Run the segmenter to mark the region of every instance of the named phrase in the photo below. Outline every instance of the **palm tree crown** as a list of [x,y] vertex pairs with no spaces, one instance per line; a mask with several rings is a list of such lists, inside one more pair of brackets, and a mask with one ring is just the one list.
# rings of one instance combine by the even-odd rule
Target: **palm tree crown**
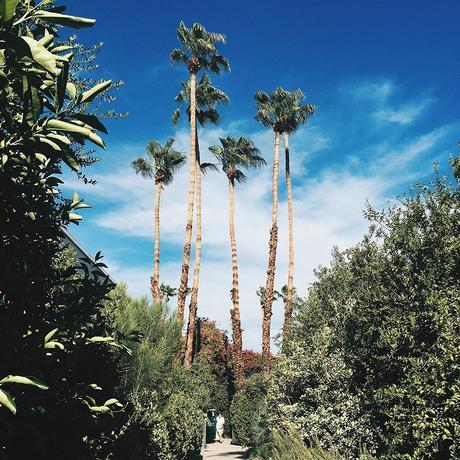
[[221,146],[211,146],[209,149],[214,155],[222,166],[222,169],[231,182],[242,182],[247,178],[240,168],[257,168],[266,164],[264,158],[260,155],[260,151],[255,146],[251,140],[241,137],[237,139],[231,136],[224,138],[220,138]]
[[216,45],[219,43],[225,43],[225,37],[223,34],[208,32],[200,23],[194,23],[189,29],[182,20],[177,28],[177,36],[181,44],[181,48],[177,48],[172,51],[170,57],[173,64],[184,63],[188,66],[190,73],[196,73],[201,69],[207,69],[219,75],[224,70],[229,70],[229,64],[227,59],[219,54]]
[[301,102],[304,98],[304,94],[300,89],[290,92],[278,87],[274,92],[269,95],[262,91],[257,92],[254,97],[257,107],[255,119],[264,125],[271,128],[275,131],[281,133],[294,133],[300,124],[305,123],[309,115],[313,115],[316,107],[311,104],[302,104]]
[[171,138],[163,145],[154,140],[149,141],[146,150],[147,154],[147,158],[141,157],[132,162],[132,166],[136,172],[145,178],[155,178],[155,182],[167,185],[171,183],[175,173],[185,162],[186,157],[183,153],[173,150],[174,139]]
[[[220,116],[215,106],[220,103],[226,104],[229,100],[228,96],[223,91],[212,85],[210,77],[206,74],[203,74],[196,87],[196,117],[201,126],[205,126],[208,124],[218,124],[220,120]],[[180,83],[183,88],[174,99],[181,104],[188,103],[187,109],[187,113],[190,119],[190,81]],[[181,114],[180,109],[176,109],[172,117],[173,124],[176,125]]]

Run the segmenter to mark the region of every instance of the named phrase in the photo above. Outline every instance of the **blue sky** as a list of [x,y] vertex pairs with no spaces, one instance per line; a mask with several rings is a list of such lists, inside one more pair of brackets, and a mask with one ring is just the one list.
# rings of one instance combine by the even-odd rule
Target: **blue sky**
[[[455,153],[460,125],[458,104],[460,93],[459,39],[460,4],[453,0],[435,3],[431,1],[272,1],[194,2],[138,1],[129,9],[125,2],[85,1],[69,2],[69,13],[97,18],[97,25],[91,29],[79,31],[80,41],[90,44],[102,40],[105,45],[98,58],[101,77],[124,80],[126,84],[117,94],[116,109],[131,112],[127,119],[109,123],[108,151],[101,153],[102,161],[86,172],[99,181],[94,188],[72,180],[67,184],[93,205],[79,227],[70,229],[91,253],[101,249],[116,280],[125,280],[134,296],[147,293],[153,253],[153,184],[137,177],[129,167],[130,161],[143,154],[146,141],[176,136],[177,147],[187,151],[187,128],[183,125],[174,130],[169,117],[176,106],[173,99],[187,75],[184,69],[170,66],[169,51],[178,45],[175,30],[179,21],[203,23],[208,30],[226,33],[228,43],[221,50],[230,60],[232,71],[212,80],[228,94],[232,102],[221,110],[223,123],[200,134],[202,152],[224,135],[250,136],[270,163],[272,155],[272,134],[254,121],[253,93],[258,90],[272,91],[277,85],[289,89],[301,88],[318,110],[307,127],[299,131],[292,140],[297,255],[295,281],[301,295],[305,295],[317,264],[327,264],[333,244],[344,248],[358,241],[367,227],[361,214],[366,198],[380,208],[410,184],[431,174],[433,161],[446,165],[450,153]],[[260,337],[260,310],[255,290],[264,282],[270,211],[270,167],[256,174],[237,191],[237,236],[240,254],[242,315],[246,347],[258,348]],[[229,328],[230,250],[228,246],[228,200],[225,177],[211,174],[204,179],[204,250],[199,309],[202,315],[216,319],[221,327]],[[165,191],[162,212],[162,279],[172,285],[178,284],[186,207],[186,168]],[[278,288],[286,282],[287,249],[285,191],[280,187],[280,234]],[[281,303],[275,307],[274,334],[279,329],[282,313]]]

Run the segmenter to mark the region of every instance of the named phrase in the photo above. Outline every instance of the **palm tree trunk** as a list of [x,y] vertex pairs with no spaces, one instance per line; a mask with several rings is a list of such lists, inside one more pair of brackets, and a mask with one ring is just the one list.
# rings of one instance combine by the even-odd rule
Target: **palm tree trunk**
[[285,297],[285,312],[283,330],[283,347],[288,342],[291,331],[292,319],[292,306],[293,284],[294,262],[294,234],[293,211],[292,186],[291,182],[290,165],[289,136],[287,133],[284,133],[285,163],[286,185],[287,189],[288,209],[289,244],[289,256],[288,275],[287,294]]
[[193,210],[194,204],[195,182],[196,156],[196,73],[191,72],[190,79],[190,166],[189,181],[188,206],[186,228],[186,234],[183,257],[182,268],[178,298],[177,317],[179,321],[183,321],[187,289],[190,260],[191,245],[193,221]]
[[201,207],[201,179],[200,156],[197,132],[195,132],[196,146],[196,165],[195,169],[196,199],[196,240],[195,251],[194,274],[189,309],[189,318],[188,323],[186,348],[184,362],[186,367],[190,367],[192,363],[193,359],[194,342],[196,329],[197,307],[198,292],[199,286],[199,279],[201,264],[202,224],[201,223],[202,218]]
[[242,360],[242,333],[240,316],[239,299],[238,272],[238,265],[234,216],[235,211],[234,196],[234,180],[229,178],[230,211],[229,220],[229,225],[232,260],[232,287],[231,294],[233,305],[233,309],[231,309],[231,316],[233,339],[233,365],[237,391],[243,388],[244,371]]
[[275,131],[274,157],[273,168],[273,179],[272,188],[273,196],[272,219],[272,224],[270,232],[269,247],[269,255],[266,286],[264,298],[262,330],[262,356],[264,363],[264,372],[268,373],[270,369],[270,337],[273,297],[274,289],[278,235],[277,216],[278,218],[278,181],[279,159],[280,132]]
[[154,231],[155,235],[154,252],[154,269],[152,278],[151,283],[151,290],[154,302],[161,300],[161,294],[159,286],[159,275],[160,253],[160,199],[161,195],[162,183],[158,182],[156,185],[156,199],[154,215]]

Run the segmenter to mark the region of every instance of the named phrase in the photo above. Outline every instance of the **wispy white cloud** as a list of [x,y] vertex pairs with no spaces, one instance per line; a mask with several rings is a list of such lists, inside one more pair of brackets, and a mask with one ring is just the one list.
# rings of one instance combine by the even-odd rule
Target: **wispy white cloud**
[[380,122],[393,123],[397,125],[409,125],[417,121],[436,100],[428,95],[422,95],[408,101],[404,101],[402,104],[397,101],[397,95],[401,92],[401,88],[393,81],[389,80],[385,80],[380,82],[357,83],[345,87],[345,91],[350,94],[357,101],[366,104],[371,110],[371,117]]
[[433,103],[434,99],[430,97],[425,97],[400,106],[397,109],[385,108],[376,112],[375,117],[380,120],[404,125],[411,124]]

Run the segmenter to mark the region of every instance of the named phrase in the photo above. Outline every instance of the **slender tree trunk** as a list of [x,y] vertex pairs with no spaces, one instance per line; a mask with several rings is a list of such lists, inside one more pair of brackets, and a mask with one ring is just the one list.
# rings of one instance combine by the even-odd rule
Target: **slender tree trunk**
[[196,162],[195,173],[196,195],[196,238],[195,253],[194,272],[192,288],[189,309],[189,318],[188,323],[186,348],[184,362],[187,368],[191,366],[193,359],[194,342],[196,329],[197,306],[199,283],[199,279],[201,264],[202,224],[201,223],[202,216],[201,209],[201,180],[200,157],[198,137],[196,131],[195,135],[196,143]]
[[283,347],[288,342],[291,331],[292,315],[293,276],[294,272],[294,234],[293,211],[292,186],[291,182],[290,165],[289,136],[287,133],[284,133],[285,163],[285,169],[287,193],[288,205],[288,216],[289,238],[289,257],[288,274],[287,293],[285,297],[285,310],[283,330]]
[[264,363],[264,372],[268,373],[270,369],[270,337],[272,310],[276,264],[276,256],[278,237],[278,227],[277,223],[278,211],[278,181],[279,159],[280,132],[275,131],[274,155],[273,170],[273,180],[272,187],[273,196],[272,219],[272,224],[270,232],[269,247],[269,255],[266,286],[263,307],[262,338],[262,356]]
[[191,72],[190,79],[190,166],[189,181],[188,206],[186,228],[186,234],[183,257],[182,268],[178,298],[177,317],[179,321],[183,321],[187,289],[190,260],[191,245],[193,221],[193,210],[194,204],[195,182],[196,156],[196,73]]
[[231,316],[233,339],[233,367],[237,390],[243,389],[244,372],[242,360],[242,333],[240,316],[239,299],[238,270],[238,263],[236,242],[234,214],[235,213],[234,194],[234,180],[229,178],[230,211],[229,220],[229,225],[232,260],[232,287],[231,294],[233,305],[233,309],[231,309]]
[[151,290],[154,302],[161,300],[161,293],[159,283],[159,275],[160,253],[160,202],[162,185],[161,181],[156,184],[156,198],[154,216],[154,231],[155,235],[154,250],[154,268],[153,275],[151,281]]

